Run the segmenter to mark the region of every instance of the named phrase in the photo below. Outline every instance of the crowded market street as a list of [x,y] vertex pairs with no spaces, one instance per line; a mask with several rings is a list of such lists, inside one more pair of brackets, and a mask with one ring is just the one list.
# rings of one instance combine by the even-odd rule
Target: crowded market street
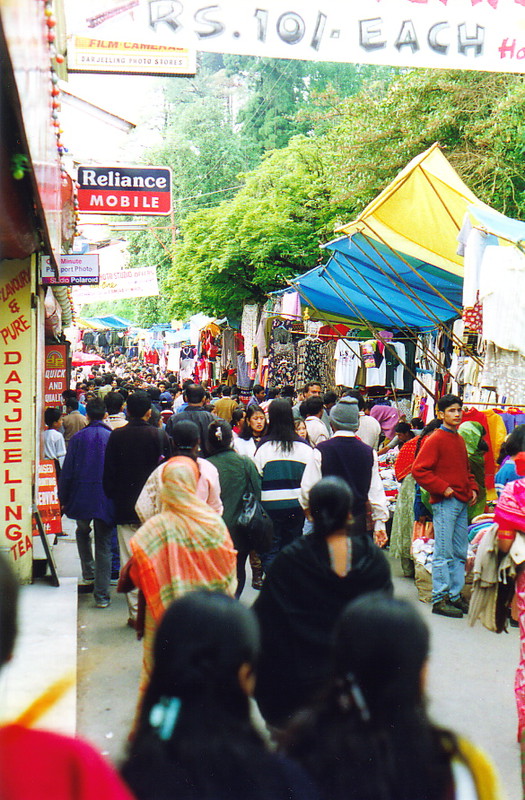
[[360,4],[307,0],[224,0],[212,6],[189,0],[0,0],[0,800],[525,800],[525,67],[525,0],[362,0]]

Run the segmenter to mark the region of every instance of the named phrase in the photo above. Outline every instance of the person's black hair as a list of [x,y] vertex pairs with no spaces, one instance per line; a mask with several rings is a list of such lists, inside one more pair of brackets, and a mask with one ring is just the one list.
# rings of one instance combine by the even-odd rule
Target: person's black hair
[[282,398],[286,398],[293,399],[295,396],[295,390],[293,386],[289,385],[285,385],[282,389],[281,392],[281,396]]
[[19,591],[16,576],[7,559],[3,554],[0,554],[0,668],[8,662],[12,655],[17,633],[17,618],[18,596]]
[[441,427],[441,422],[439,419],[435,418],[428,423],[423,429],[421,433],[418,437],[418,441],[416,445],[416,455],[418,454],[422,444],[425,438],[436,430]]
[[69,399],[77,399],[77,394],[75,390],[67,389],[62,392],[62,397],[65,402]]
[[222,392],[221,388],[219,387],[215,387],[211,392],[212,399],[213,398],[217,398],[221,396]]
[[96,377],[94,380],[94,384],[97,389],[100,388],[105,385],[105,383],[101,377]]
[[233,427],[235,425],[242,420],[245,413],[246,413],[244,407],[242,408],[237,408],[233,410],[232,414],[231,423]]
[[182,419],[177,421],[172,425],[170,434],[173,441],[174,455],[188,455],[192,456],[192,452],[197,445],[198,447],[200,440],[200,433],[198,425],[194,421]]
[[102,376],[102,380],[103,380],[105,384],[111,384],[115,376],[111,373],[104,373]]
[[188,404],[192,405],[196,405],[200,404],[206,395],[205,389],[201,386],[192,384],[186,388],[186,396]]
[[304,384],[304,385],[301,390],[304,395],[312,386],[319,386],[321,389],[322,387],[321,381],[313,380]]
[[254,396],[263,392],[265,393],[265,389],[262,385],[258,384],[255,384],[252,389],[252,393]]
[[232,440],[233,436],[230,424],[225,420],[222,419],[211,422],[208,428],[208,454],[213,455],[220,452],[226,451],[231,449]]
[[370,410],[376,405],[375,401],[371,400],[363,400],[363,410]]
[[104,401],[108,414],[115,414],[119,413],[122,409],[124,402],[124,397],[120,392],[112,391],[105,394]]
[[281,393],[281,389],[278,387],[273,387],[268,390],[267,394],[268,400],[272,400],[279,396]]
[[94,398],[86,403],[86,414],[91,421],[102,421],[106,413],[106,406],[102,398]]
[[125,403],[130,393],[130,390],[128,386],[120,385],[118,389],[118,393],[123,397],[124,401]]
[[517,455],[517,453],[525,451],[525,424],[520,424],[514,428],[505,441],[505,451],[506,455],[513,456]]
[[333,677],[324,697],[316,708],[302,718],[288,733],[287,752],[307,770],[319,787],[322,796],[334,800],[375,800],[381,798],[443,800],[452,782],[451,760],[457,753],[457,742],[455,736],[434,726],[427,717],[421,675],[429,654],[429,635],[427,626],[410,603],[377,593],[364,595],[348,604],[337,623],[335,635]]
[[265,440],[275,442],[281,445],[283,452],[288,453],[291,451],[295,442],[304,442],[295,431],[294,420],[291,406],[285,399],[277,398],[270,405],[268,411],[269,422],[267,432],[265,436]]
[[[303,400],[299,405],[299,414],[302,420],[306,419],[307,414],[306,407],[306,401]],[[298,419],[294,418],[295,422],[299,421]]]
[[[252,430],[249,425],[249,421],[254,414],[257,413],[261,414],[266,419],[264,412],[258,405],[252,404],[246,408],[246,415],[244,420],[243,427],[239,433],[239,437],[245,440],[249,440],[253,438],[253,434]],[[266,435],[265,434],[266,423],[260,436]],[[273,405],[274,400],[271,405]]]
[[78,410],[79,404],[78,400],[76,398],[70,397],[65,400],[65,404],[66,408],[72,411],[74,411]]
[[337,393],[331,390],[329,390],[323,394],[323,404],[326,405],[333,405],[337,402],[338,398],[338,397]]
[[134,419],[141,419],[152,407],[152,402],[147,393],[141,390],[136,390],[129,394],[127,400],[127,412],[128,416]]
[[349,515],[352,511],[354,499],[352,491],[347,482],[337,476],[329,476],[322,479],[313,486],[309,494],[309,508],[313,521],[315,535],[324,538],[335,532],[347,527]]
[[230,397],[231,395],[231,387],[229,386],[226,386],[222,387],[222,393],[223,397]]
[[193,379],[188,379],[183,382],[182,387],[183,392],[187,392],[186,391],[190,386],[192,386],[196,385]]
[[411,428],[415,430],[421,430],[423,429],[425,424],[421,418],[419,417],[415,417],[411,419],[410,424]]
[[159,428],[159,422],[161,418],[161,412],[156,405],[152,405],[151,414],[148,420],[148,424],[155,428]]
[[159,388],[155,386],[150,386],[146,391],[153,403],[155,403],[159,400],[160,396],[161,393]]
[[459,396],[452,394],[446,394],[441,397],[438,401],[437,405],[437,409],[441,412],[443,412],[453,405],[458,404],[462,409],[463,405],[463,400]]
[[395,432],[397,433],[406,434],[410,436],[410,438],[415,438],[410,424],[406,422],[398,422],[395,427]]
[[[317,415],[324,407],[324,400],[319,396],[315,395],[308,398],[304,401],[305,411],[305,416]],[[300,409],[301,412],[301,406]]]
[[[245,664],[255,667],[259,651],[259,636],[256,618],[250,609],[226,595],[199,590],[188,593],[173,603],[164,614],[155,637],[153,671],[144,698],[137,732],[130,745],[128,758],[122,768],[122,774],[137,800],[175,798],[185,800],[228,796],[264,800],[274,795],[269,789],[264,772],[271,762],[250,722],[249,701],[239,682],[239,669]],[[152,723],[152,710],[174,698],[179,710],[172,731],[164,734],[164,741]]]
[[51,428],[53,424],[59,421],[62,414],[62,410],[58,407],[47,407],[44,412],[44,420],[47,427]]

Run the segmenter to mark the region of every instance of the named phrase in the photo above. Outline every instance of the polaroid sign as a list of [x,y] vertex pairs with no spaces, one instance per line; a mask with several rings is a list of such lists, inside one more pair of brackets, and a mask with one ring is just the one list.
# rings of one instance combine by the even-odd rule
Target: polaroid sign
[[108,214],[155,215],[169,215],[172,209],[171,190],[171,169],[164,167],[124,167],[78,166],[78,199],[80,212]]

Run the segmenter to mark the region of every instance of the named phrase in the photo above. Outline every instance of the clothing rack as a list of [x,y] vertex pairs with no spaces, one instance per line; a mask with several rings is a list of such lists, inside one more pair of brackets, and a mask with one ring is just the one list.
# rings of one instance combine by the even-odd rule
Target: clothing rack
[[482,406],[496,408],[524,408],[525,410],[525,405],[516,403],[492,403],[479,401],[469,401],[465,404],[465,408],[481,405]]

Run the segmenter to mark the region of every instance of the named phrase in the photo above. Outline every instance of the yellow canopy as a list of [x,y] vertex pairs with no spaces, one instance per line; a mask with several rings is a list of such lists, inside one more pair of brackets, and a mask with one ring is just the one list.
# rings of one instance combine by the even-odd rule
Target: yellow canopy
[[487,207],[466,186],[436,144],[412,160],[380,194],[367,206],[357,219],[336,229],[350,236],[358,232],[382,242],[398,252],[407,254],[459,276],[463,276],[463,257],[457,255],[457,235],[462,225],[465,213],[471,204]]

